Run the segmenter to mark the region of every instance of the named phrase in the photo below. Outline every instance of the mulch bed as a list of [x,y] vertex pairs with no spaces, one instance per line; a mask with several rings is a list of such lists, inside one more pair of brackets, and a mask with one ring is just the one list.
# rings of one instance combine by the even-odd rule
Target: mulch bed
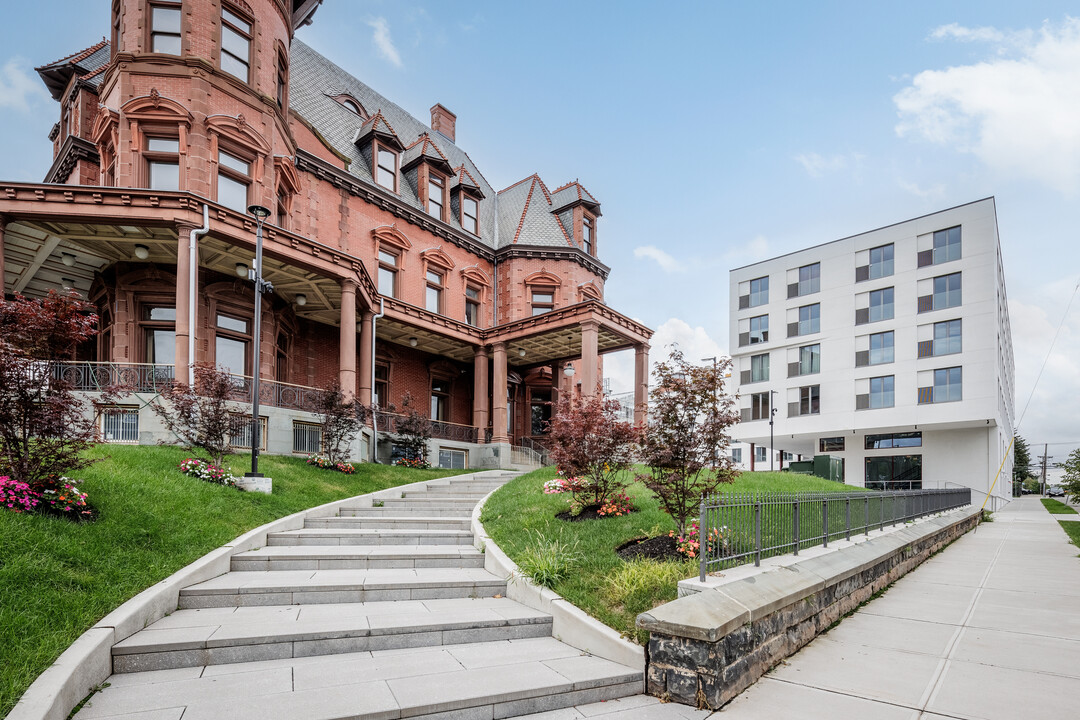
[[669,560],[681,560],[685,558],[677,552],[675,539],[666,535],[649,538],[636,538],[616,548],[615,553],[623,559],[628,561],[638,559],[651,559],[664,561]]

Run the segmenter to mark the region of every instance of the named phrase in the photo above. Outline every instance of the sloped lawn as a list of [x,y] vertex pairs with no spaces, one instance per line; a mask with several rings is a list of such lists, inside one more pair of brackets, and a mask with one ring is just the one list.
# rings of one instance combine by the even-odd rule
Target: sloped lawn
[[[97,523],[76,524],[60,518],[0,512],[0,718],[8,713],[31,682],[63,652],[80,634],[126,600],[226,542],[269,521],[328,502],[404,484],[463,472],[444,470],[418,470],[360,463],[354,475],[310,467],[301,458],[261,455],[260,471],[273,478],[273,494],[244,493],[232,488],[210,484],[181,474],[176,466],[189,455],[179,448],[107,446],[92,451],[95,456],[108,458],[77,474],[85,480],[82,487],[101,514]],[[236,476],[250,469],[250,455],[236,455],[227,462]]]
[[[566,509],[568,494],[544,495],[542,483],[555,477],[555,468],[544,468],[516,478],[497,491],[485,505],[481,520],[487,532],[505,553],[522,568],[537,569],[555,579],[549,585],[560,595],[625,636],[642,644],[648,635],[633,628],[636,615],[677,597],[677,581],[697,574],[697,562],[623,561],[615,552],[616,547],[636,538],[666,534],[676,528],[674,521],[661,510],[646,488],[634,482],[627,491],[639,510],[629,515],[569,523],[555,518],[556,513]],[[722,492],[781,491],[850,492],[862,489],[806,475],[778,473],[743,473],[734,484],[720,487]]]

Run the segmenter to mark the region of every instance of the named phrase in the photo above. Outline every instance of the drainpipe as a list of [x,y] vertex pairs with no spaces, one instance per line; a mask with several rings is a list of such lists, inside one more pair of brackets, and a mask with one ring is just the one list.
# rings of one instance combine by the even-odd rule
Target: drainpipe
[[209,230],[208,204],[203,203],[203,227],[191,230],[189,237],[189,304],[188,315],[189,319],[188,340],[188,355],[189,365],[187,369],[189,387],[194,385],[195,338],[197,323],[197,285],[198,267],[197,238],[207,234]]
[[[376,344],[376,321],[384,315],[384,300],[380,297],[380,311],[372,317],[371,340],[371,371],[370,384],[372,395],[372,399],[374,400],[375,378],[376,368],[375,356]],[[372,404],[372,423],[371,462],[376,462],[377,430],[377,420],[375,412],[374,402]]]

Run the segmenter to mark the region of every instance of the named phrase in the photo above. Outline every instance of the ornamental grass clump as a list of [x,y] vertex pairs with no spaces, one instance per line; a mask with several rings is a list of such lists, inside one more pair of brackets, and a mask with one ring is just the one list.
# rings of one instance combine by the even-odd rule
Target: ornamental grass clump
[[196,458],[187,458],[179,464],[179,468],[184,474],[207,482],[231,487],[235,487],[237,478],[227,471],[218,466]]

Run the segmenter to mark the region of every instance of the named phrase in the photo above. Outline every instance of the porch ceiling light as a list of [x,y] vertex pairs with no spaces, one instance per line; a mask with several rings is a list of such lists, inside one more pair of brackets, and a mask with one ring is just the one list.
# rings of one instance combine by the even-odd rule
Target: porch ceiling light
[[526,355],[526,351],[523,347],[518,350],[518,356],[524,358]]
[[296,305],[301,307],[306,305],[307,299],[305,294],[300,293],[295,296],[294,300]]
[[248,278],[249,272],[249,266],[244,263],[236,263],[235,267],[235,271],[238,277],[244,278]]
[[567,363],[563,373],[566,377],[571,377],[575,374],[575,370],[572,363]]
[[149,255],[149,249],[147,246],[140,244],[136,244],[134,247],[134,253],[137,258],[143,260],[147,259]]
[[410,346],[415,347],[418,345],[418,338],[414,336],[413,336],[409,338],[409,342]]
[[61,253],[61,258],[64,265],[70,267],[74,266],[76,262],[76,256],[70,253]]
[[61,280],[61,284],[64,290],[68,290],[72,289],[75,284],[75,280],[69,278],[63,277]]

